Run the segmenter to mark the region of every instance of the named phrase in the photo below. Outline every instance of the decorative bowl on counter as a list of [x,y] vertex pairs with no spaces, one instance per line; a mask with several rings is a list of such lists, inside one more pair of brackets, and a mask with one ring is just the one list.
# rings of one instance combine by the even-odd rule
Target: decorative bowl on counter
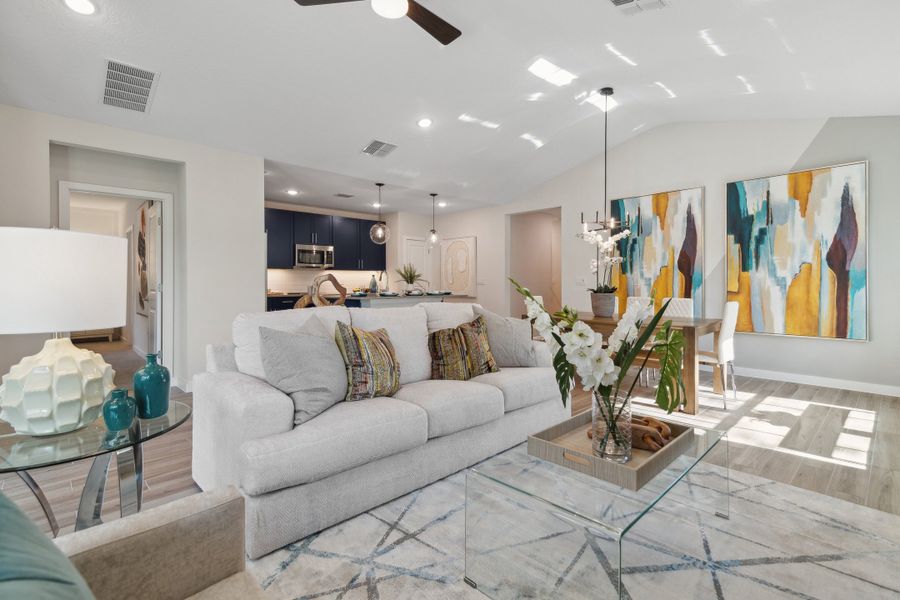
[[350,297],[356,298],[360,298],[367,297],[369,293],[365,292],[351,292]]
[[437,291],[431,291],[427,292],[427,295],[432,296],[447,296],[452,294],[452,292],[450,291],[444,290],[441,290]]
[[399,292],[380,292],[378,295],[381,297],[395,297],[399,296]]
[[406,296],[414,296],[416,297],[425,295],[423,291],[421,290],[410,290],[405,293]]

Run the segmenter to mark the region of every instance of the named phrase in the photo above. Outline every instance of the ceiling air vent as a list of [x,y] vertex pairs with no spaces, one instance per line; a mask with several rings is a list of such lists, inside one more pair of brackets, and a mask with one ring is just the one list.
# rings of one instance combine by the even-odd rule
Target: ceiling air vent
[[372,156],[381,158],[385,157],[398,148],[396,145],[376,140],[372,140],[362,151],[362,153]]
[[143,113],[148,110],[155,85],[158,79],[158,74],[150,71],[108,59],[103,100],[103,104]]
[[353,194],[341,193],[336,193],[338,194],[334,194],[334,197],[345,199],[353,198],[354,196]]
[[643,13],[649,11],[662,9],[669,6],[669,0],[610,0],[615,7],[619,8],[622,13],[629,16]]

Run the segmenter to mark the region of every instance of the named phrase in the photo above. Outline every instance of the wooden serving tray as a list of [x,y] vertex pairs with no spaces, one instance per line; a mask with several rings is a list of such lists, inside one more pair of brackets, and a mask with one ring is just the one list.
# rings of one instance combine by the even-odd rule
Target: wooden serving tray
[[666,421],[672,432],[672,440],[663,448],[655,453],[633,447],[631,459],[623,464],[595,456],[592,449],[592,441],[586,434],[592,426],[591,410],[587,410],[557,425],[528,437],[527,451],[529,455],[554,463],[634,491],[639,490],[688,449],[694,442],[694,427]]

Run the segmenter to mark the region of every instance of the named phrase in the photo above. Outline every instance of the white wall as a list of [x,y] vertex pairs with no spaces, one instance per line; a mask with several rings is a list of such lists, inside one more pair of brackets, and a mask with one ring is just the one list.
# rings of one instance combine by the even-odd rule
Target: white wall
[[[265,245],[263,215],[263,158],[223,151],[196,144],[0,105],[0,131],[4,135],[0,150],[0,226],[50,227],[56,219],[55,194],[49,175],[51,142],[127,155],[151,158],[178,164],[175,230],[176,250],[175,353],[173,368],[175,379],[184,386],[192,374],[204,370],[206,343],[229,343],[232,319],[240,312],[265,310]],[[38,351],[45,336],[3,336],[0,340],[0,371],[4,372],[23,356]],[[110,185],[107,181],[88,181]]]
[[[864,159],[870,160],[869,232],[870,341],[866,343],[741,334],[737,340],[738,368],[750,373],[776,374],[783,379],[810,380],[856,389],[900,394],[900,372],[893,365],[900,364],[900,345],[895,340],[900,331],[900,313],[895,309],[900,287],[895,258],[900,252],[900,238],[895,231],[900,215],[896,192],[900,185],[900,117],[688,123],[673,124],[653,129],[610,151],[609,198],[618,198],[704,185],[706,316],[720,316],[725,299],[725,186],[728,181],[788,172],[793,170]],[[575,284],[580,278],[590,282],[590,247],[574,237],[580,227],[580,212],[602,211],[603,163],[602,155],[555,178],[510,204],[444,217],[443,236],[478,236],[478,299],[485,307],[510,314],[510,299],[506,277],[509,273],[509,215],[562,205],[563,301],[583,311],[590,308],[586,287]]]

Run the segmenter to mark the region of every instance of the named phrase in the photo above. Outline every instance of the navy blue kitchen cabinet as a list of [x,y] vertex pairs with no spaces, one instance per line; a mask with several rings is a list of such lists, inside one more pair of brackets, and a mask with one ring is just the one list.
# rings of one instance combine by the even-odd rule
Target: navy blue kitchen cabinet
[[329,246],[333,244],[333,216],[309,213],[293,212],[293,243],[308,245]]
[[386,269],[386,246],[377,244],[372,241],[370,237],[370,228],[375,225],[378,221],[361,220],[359,223],[359,247],[360,269],[364,270],[381,271]]
[[267,267],[274,269],[290,269],[294,267],[294,247],[293,216],[295,212],[265,208],[265,225],[267,236]]
[[359,220],[354,218],[335,216],[333,220],[334,261],[336,270],[360,270],[359,239]]
[[267,298],[267,311],[272,311],[291,310],[299,299],[300,295],[294,295],[290,296],[271,296]]

